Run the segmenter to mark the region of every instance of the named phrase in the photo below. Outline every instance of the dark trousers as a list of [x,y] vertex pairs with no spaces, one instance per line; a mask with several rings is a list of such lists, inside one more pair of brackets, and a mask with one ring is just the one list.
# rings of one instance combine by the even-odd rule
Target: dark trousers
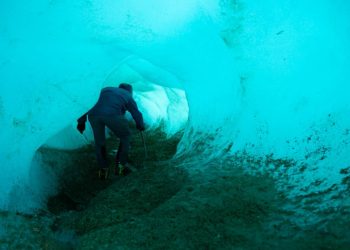
[[92,128],[94,136],[97,160],[99,167],[104,168],[108,167],[106,147],[106,143],[105,128],[108,127],[120,140],[120,142],[116,156],[116,164],[120,163],[123,165],[127,162],[128,158],[128,154],[130,145],[130,136],[131,134],[128,123],[124,116],[88,116],[88,118]]

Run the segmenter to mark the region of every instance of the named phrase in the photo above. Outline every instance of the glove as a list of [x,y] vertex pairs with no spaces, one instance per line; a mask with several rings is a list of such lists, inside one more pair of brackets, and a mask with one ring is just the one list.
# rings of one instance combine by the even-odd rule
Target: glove
[[82,135],[85,129],[85,123],[78,123],[77,128],[78,132],[79,131]]
[[141,125],[137,124],[136,127],[139,131],[144,131],[145,130],[145,126],[143,124]]

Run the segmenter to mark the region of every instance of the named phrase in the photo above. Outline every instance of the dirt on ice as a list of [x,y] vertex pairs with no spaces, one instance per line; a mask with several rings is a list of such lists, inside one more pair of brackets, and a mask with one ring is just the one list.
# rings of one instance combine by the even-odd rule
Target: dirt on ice
[[[283,208],[289,202],[285,195],[276,189],[274,180],[268,174],[249,175],[242,166],[242,160],[236,157],[228,158],[221,157],[210,161],[198,152],[173,158],[182,133],[177,134],[169,138],[158,128],[145,134],[148,155],[145,157],[143,145],[139,134],[134,133],[130,158],[137,167],[137,171],[123,177],[113,176],[108,180],[98,180],[97,175],[97,168],[93,147],[90,145],[78,150],[66,151],[42,148],[40,152],[46,165],[56,169],[60,187],[59,193],[48,200],[47,208],[33,215],[27,215],[5,212],[1,213],[0,234],[0,249],[226,249],[349,249],[350,240],[344,230],[350,232],[349,215],[339,217],[337,221],[328,221],[328,230],[322,230],[316,227],[302,228],[292,221],[294,213]],[[112,137],[108,141],[109,157],[112,164],[117,144],[116,138]],[[56,159],[61,159],[59,164]]]

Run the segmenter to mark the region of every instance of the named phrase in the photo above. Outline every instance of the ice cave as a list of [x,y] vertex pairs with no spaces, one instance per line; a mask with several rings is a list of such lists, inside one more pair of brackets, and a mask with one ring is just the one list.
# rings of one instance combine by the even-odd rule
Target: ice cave
[[[0,249],[350,249],[350,2],[346,0],[303,1],[299,0],[264,1],[244,0],[104,0],[46,0],[24,1],[14,0],[0,2],[0,165]],[[146,131],[139,133],[129,113],[125,114],[132,132],[129,158],[138,167],[126,176],[112,176],[106,180],[98,179],[93,134],[89,125],[82,135],[76,130],[77,119],[96,103],[102,87],[117,87],[121,82],[133,85],[133,96],[144,118]],[[107,129],[107,153],[111,166],[120,140]]]

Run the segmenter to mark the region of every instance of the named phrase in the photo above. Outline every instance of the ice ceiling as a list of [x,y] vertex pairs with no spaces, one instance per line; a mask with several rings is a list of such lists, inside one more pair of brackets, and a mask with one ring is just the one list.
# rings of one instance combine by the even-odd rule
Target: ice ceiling
[[[227,156],[243,150],[258,157],[288,158],[307,168],[301,174],[298,167],[279,170],[290,176],[286,182],[296,184],[295,194],[318,180],[323,181],[311,191],[324,190],[336,185],[338,191],[345,188],[342,184],[343,175],[350,166],[350,124],[349,85],[350,3],[344,0],[292,1],[208,0],[180,0],[174,1],[152,0],[142,2],[138,0],[76,1],[9,1],[0,3],[0,125],[0,161],[2,169],[0,180],[0,209],[22,209],[38,206],[35,201],[41,192],[29,174],[33,156],[38,148],[44,144],[62,148],[75,148],[85,143],[74,131],[74,120],[95,102],[101,87],[127,81],[135,85],[136,97],[144,112],[149,126],[155,126],[163,121],[169,134],[174,133],[185,124],[189,115],[185,136],[179,149],[190,152],[194,140],[206,140],[207,135],[213,136],[206,153],[215,156],[230,144]],[[25,204],[20,204],[21,197],[27,197]],[[278,178],[282,173],[270,172]]]

